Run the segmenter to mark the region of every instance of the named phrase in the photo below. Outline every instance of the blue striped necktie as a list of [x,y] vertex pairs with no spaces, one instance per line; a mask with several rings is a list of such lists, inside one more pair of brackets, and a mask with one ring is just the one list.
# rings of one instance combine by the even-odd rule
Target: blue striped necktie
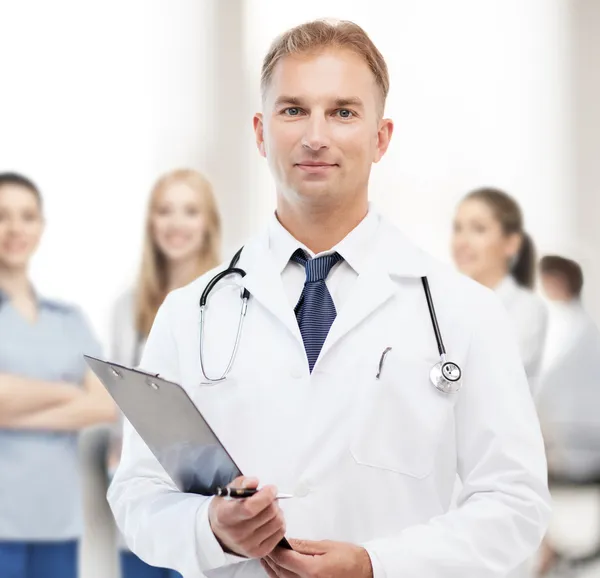
[[312,371],[331,326],[336,316],[336,310],[332,298],[326,285],[325,281],[332,267],[343,259],[339,254],[335,253],[311,259],[303,250],[299,249],[292,255],[291,260],[304,266],[306,274],[305,284],[300,298],[295,308],[295,313],[304,344],[310,371]]

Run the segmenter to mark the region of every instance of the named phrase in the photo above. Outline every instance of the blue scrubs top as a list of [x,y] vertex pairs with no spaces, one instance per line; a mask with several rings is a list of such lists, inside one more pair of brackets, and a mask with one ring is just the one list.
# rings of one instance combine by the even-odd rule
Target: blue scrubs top
[[[78,456],[78,432],[25,431],[0,429],[0,540],[34,541],[43,540],[59,541],[81,538],[83,528]],[[81,385],[87,368],[82,354],[101,355],[100,347],[81,311],[73,306],[38,297],[38,317],[34,323],[29,322],[12,305],[9,299],[0,290],[0,373],[10,374],[52,382],[67,382]]]

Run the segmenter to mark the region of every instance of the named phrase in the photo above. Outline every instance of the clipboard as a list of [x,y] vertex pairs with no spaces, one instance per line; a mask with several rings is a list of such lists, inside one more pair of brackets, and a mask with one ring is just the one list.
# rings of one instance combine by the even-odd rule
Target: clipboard
[[[84,354],[85,361],[103,384],[115,402],[154,455],[163,468],[181,492],[210,496],[214,495],[217,487],[224,487],[243,474],[229,453],[187,393],[180,385],[153,374],[89,356]],[[284,537],[278,545],[287,549],[293,549]]]

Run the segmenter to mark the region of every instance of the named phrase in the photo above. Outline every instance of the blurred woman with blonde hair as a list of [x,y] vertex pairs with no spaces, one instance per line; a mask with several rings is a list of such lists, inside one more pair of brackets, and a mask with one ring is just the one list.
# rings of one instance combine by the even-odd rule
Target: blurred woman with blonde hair
[[163,175],[155,184],[152,190],[147,214],[141,266],[136,288],[122,297],[115,308],[112,359],[132,365],[137,365],[143,344],[150,330],[157,311],[167,294],[171,291],[189,283],[207,271],[218,265],[221,229],[220,220],[211,184],[203,175],[191,169],[179,169]]
[[[127,366],[136,366],[158,309],[169,292],[188,284],[207,271],[217,266],[220,258],[221,223],[211,184],[201,173],[190,169],[178,169],[159,177],[152,190],[147,215],[140,272],[135,289],[129,291],[118,300],[114,309],[112,337],[111,360]],[[172,571],[149,566],[124,547],[120,550],[122,578],[165,578],[179,575]],[[117,467],[121,449],[121,429],[117,435],[113,436],[108,461],[109,478]]]

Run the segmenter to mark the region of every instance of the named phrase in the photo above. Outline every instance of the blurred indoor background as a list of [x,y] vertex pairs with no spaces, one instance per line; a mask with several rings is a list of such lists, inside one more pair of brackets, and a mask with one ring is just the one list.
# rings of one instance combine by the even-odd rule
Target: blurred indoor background
[[[304,0],[300,2],[261,0],[107,0],[103,2],[0,0],[0,171],[16,170],[32,178],[44,193],[48,227],[33,270],[36,286],[46,294],[77,303],[84,309],[105,346],[108,342],[108,316],[115,299],[137,275],[148,192],[159,173],[183,166],[199,169],[213,181],[224,224],[224,256],[229,255],[263,224],[274,207],[274,191],[267,167],[255,149],[251,115],[260,108],[259,79],[262,57],[276,34],[305,20],[328,16],[354,20],[366,29],[387,60],[392,81],[386,114],[395,120],[396,128],[388,156],[373,169],[372,200],[414,240],[439,258],[450,262],[449,242],[455,205],[466,192],[485,184],[501,188],[513,195],[523,207],[526,227],[541,254],[556,253],[579,261],[585,273],[584,303],[600,324],[600,0]],[[594,496],[579,493],[556,508],[564,521],[555,532],[566,548],[584,551],[600,539],[600,510]],[[82,578],[114,578],[102,542],[102,519],[92,520],[84,550]]]

